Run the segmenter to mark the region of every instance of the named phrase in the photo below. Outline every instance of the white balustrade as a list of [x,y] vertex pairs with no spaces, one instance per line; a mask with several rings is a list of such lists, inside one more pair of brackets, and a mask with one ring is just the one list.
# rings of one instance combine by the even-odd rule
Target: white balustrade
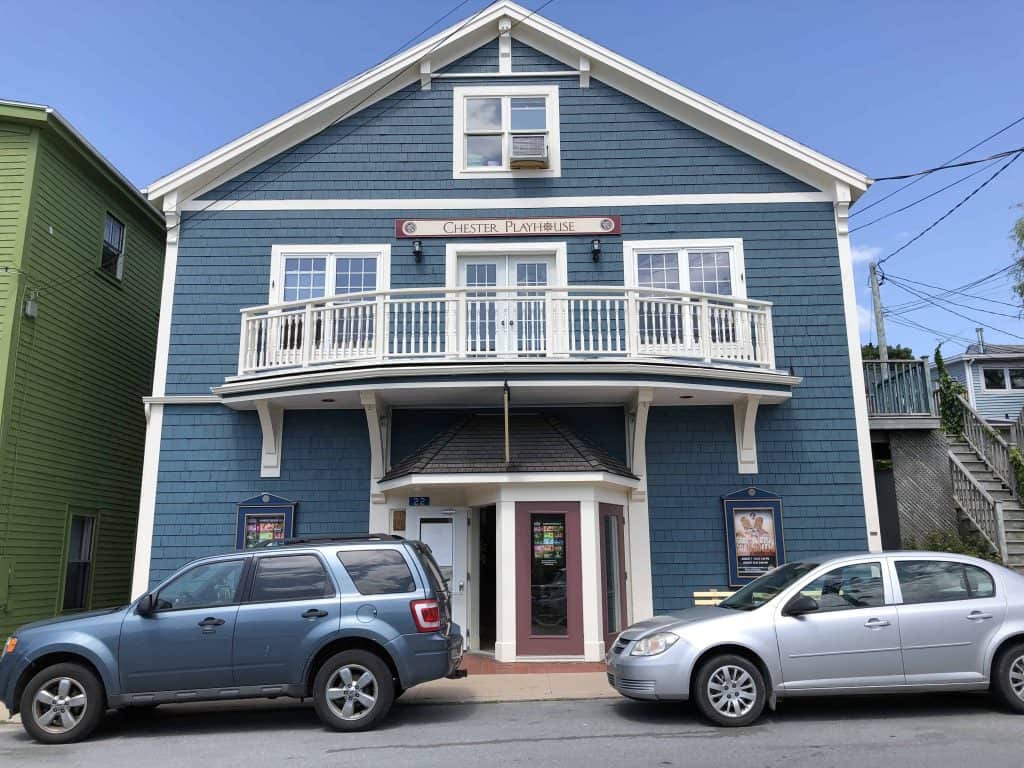
[[747,365],[774,369],[771,305],[767,302],[688,292],[599,286],[565,286],[512,289],[446,288],[406,289],[345,295],[242,309],[239,372],[240,376],[281,369],[412,359],[622,358],[654,359]]

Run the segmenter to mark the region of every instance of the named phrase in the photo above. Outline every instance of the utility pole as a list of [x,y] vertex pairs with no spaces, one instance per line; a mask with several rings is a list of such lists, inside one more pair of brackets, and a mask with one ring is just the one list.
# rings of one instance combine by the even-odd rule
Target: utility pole
[[877,272],[877,264],[873,261],[869,266],[870,283],[874,316],[877,336],[880,362],[882,362],[881,371],[883,379],[888,378],[888,353],[879,287]]

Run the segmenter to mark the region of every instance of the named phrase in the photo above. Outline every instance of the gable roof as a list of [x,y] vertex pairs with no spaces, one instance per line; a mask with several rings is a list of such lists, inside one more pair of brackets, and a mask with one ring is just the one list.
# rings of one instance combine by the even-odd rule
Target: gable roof
[[503,416],[475,414],[463,418],[393,466],[382,478],[383,482],[414,474],[464,474],[523,472],[605,472],[636,480],[626,465],[582,438],[554,417],[543,415],[511,415],[509,427],[511,463],[505,463]]
[[576,69],[586,59],[591,76],[824,192],[843,197],[837,186],[848,187],[852,201],[858,198],[872,182],[865,175],[662,76],[508,0],[499,0],[481,11],[212,152],[153,182],[146,191],[152,201],[171,196],[162,206],[167,210],[224,182],[316,134],[342,118],[349,117],[420,79],[422,63],[433,73],[499,36],[499,20],[511,19],[513,38]]
[[49,129],[69,147],[76,152],[103,177],[116,187],[145,215],[151,218],[156,226],[163,230],[164,217],[143,194],[62,115],[57,110],[50,106],[4,99],[0,99],[0,119]]

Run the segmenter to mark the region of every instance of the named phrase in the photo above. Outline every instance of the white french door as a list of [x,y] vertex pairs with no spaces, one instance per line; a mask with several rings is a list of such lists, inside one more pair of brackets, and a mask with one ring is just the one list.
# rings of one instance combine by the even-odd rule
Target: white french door
[[466,257],[459,262],[459,286],[467,288],[465,311],[464,349],[470,355],[543,355],[549,351],[549,318],[548,301],[542,291],[530,290],[550,286],[554,267],[554,258],[545,256],[522,255]]
[[463,509],[410,508],[407,511],[406,536],[421,541],[428,545],[447,582],[451,598],[452,620],[459,625],[466,639],[469,635],[468,518],[468,511]]

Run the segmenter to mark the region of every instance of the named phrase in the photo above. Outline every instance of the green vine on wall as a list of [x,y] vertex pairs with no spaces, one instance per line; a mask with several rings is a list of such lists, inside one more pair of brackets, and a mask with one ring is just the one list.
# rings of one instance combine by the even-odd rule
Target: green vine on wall
[[951,376],[946,368],[941,352],[941,344],[935,348],[934,360],[938,376],[939,412],[941,428],[947,434],[953,436],[961,436],[964,428],[964,412],[959,397],[965,396],[967,391],[965,385]]
[[1014,474],[1014,482],[1017,493],[1016,494],[1019,499],[1024,499],[1024,457],[1018,447],[1011,445],[1009,450],[1009,454],[1012,470]]

